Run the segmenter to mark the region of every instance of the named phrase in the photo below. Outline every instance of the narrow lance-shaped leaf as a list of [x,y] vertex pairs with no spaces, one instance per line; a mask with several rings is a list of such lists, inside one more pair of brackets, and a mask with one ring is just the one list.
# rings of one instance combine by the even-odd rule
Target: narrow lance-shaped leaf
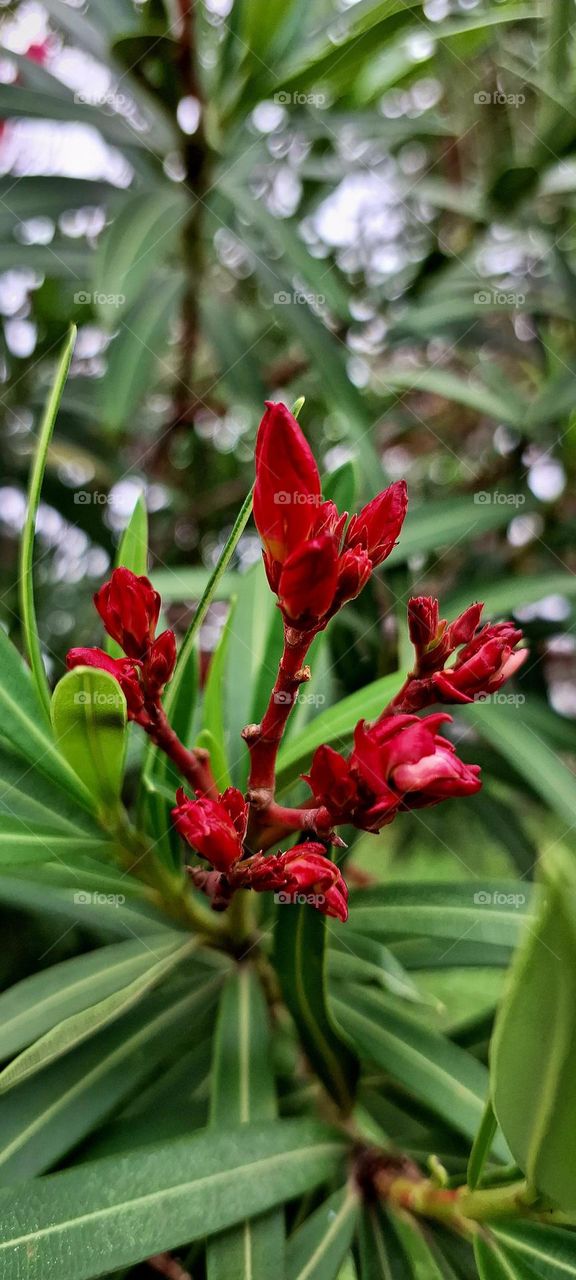
[[[272,1119],[276,1116],[276,1100],[270,1053],[269,1017],[263,992],[255,971],[245,965],[238,968],[228,981],[222,994],[215,1037],[211,1090],[211,1124],[214,1129],[227,1129],[236,1124],[249,1125],[259,1120]],[[254,1221],[249,1220],[209,1240],[207,1252],[207,1280],[251,1280],[264,1280],[284,1274],[284,1226],[282,1210],[273,1210]]]
[[98,802],[103,814],[112,817],[116,814],[121,790],[125,757],[127,712],[125,697],[116,680],[107,673],[93,668],[78,667],[66,674],[56,687],[52,700],[52,722],[61,752]]
[[287,1247],[286,1274],[288,1280],[337,1280],[342,1264],[351,1244],[360,1206],[359,1190],[351,1184],[329,1197],[290,1237]]
[[42,485],[50,443],[67,376],[72,358],[76,336],[76,327],[72,326],[66,343],[61,354],[53,385],[48,398],[40,427],[35,455],[30,475],[27,511],[21,539],[19,571],[19,592],[25,649],[33,674],[35,685],[48,720],[50,716],[50,691],[43,664],[34,603],[33,572],[34,532]]
[[276,966],[285,1001],[294,1019],[304,1047],[312,1065],[331,1094],[346,1112],[352,1105],[358,1070],[357,1060],[348,1042],[338,1029],[327,1004],[326,949],[326,917],[307,904],[279,905],[275,933],[275,948]]
[[340,1135],[312,1121],[282,1121],[255,1125],[248,1136],[243,1126],[220,1134],[211,1130],[119,1157],[109,1157],[0,1193],[0,1266],[4,1280],[20,1280],[24,1270],[31,1280],[86,1280],[213,1234],[326,1183],[341,1167],[346,1145]]
[[515,1159],[532,1186],[555,1201],[563,1209],[576,1210],[576,1148],[565,1140],[576,1112],[576,1076],[573,1069],[576,1051],[576,992],[573,979],[576,965],[576,880],[571,858],[555,850],[553,860],[548,861],[546,895],[538,916],[515,963],[508,994],[499,1013],[494,1034],[491,1057],[494,1110]]
[[9,1064],[0,1075],[0,1091],[6,1091],[40,1070],[106,1026],[131,1008],[197,946],[197,940],[188,938],[184,943],[172,942],[169,956],[165,955],[149,965],[146,971],[125,987],[109,995],[99,1002],[72,1015],[53,1027]]

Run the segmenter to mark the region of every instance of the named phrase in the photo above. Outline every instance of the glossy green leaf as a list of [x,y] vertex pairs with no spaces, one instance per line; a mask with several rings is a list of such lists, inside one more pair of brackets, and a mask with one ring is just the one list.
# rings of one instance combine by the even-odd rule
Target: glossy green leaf
[[496,1132],[497,1123],[490,1098],[486,1104],[484,1113],[478,1130],[475,1136],[467,1168],[467,1183],[471,1190],[477,1187]]
[[[219,791],[223,791],[230,784],[229,747],[224,705],[225,676],[231,623],[235,609],[235,598],[232,599],[228,616],[211,659],[205,688],[203,706],[203,728],[210,738],[210,760]],[[240,754],[241,742],[236,749]]]
[[[374,1062],[411,1095],[468,1138],[473,1138],[481,1120],[488,1088],[488,1073],[482,1064],[447,1038],[425,1027],[422,1022],[404,1012],[400,1013],[395,1005],[381,993],[374,994],[366,988],[349,988],[333,1003],[342,1024],[361,1054],[370,1061]],[[502,1159],[507,1159],[506,1145],[499,1139],[493,1146]]]
[[[569,1280],[576,1275],[576,1238],[573,1231],[569,1231],[556,1226],[550,1227],[534,1223],[516,1223],[508,1221],[504,1223],[491,1225],[491,1234],[507,1257],[513,1260],[514,1266],[524,1266],[531,1280],[533,1274],[539,1280]],[[521,1280],[525,1279],[521,1271]]]
[[187,939],[183,943],[179,938],[169,945],[169,954],[148,965],[145,971],[127,985],[113,992],[97,1003],[81,1009],[54,1026],[15,1058],[0,1074],[0,1091],[6,1091],[42,1069],[105,1027],[130,1009],[174,968],[192,952],[198,944],[195,939]]
[[[253,970],[245,965],[236,970],[227,981],[222,994],[214,1042],[214,1054],[210,1090],[211,1101],[210,1122],[214,1130],[225,1130],[238,1124],[249,1125],[257,1121],[274,1118],[276,1114],[275,1087],[270,1055],[269,1013],[259,979]],[[240,1280],[263,1280],[272,1275],[281,1275],[284,1267],[284,1225],[282,1211],[273,1210],[254,1221],[249,1220],[211,1239],[207,1249],[207,1280],[228,1280],[231,1275]]]
[[48,1280],[56,1271],[60,1280],[83,1280],[144,1259],[156,1252],[174,1249],[188,1241],[208,1236],[314,1188],[334,1174],[341,1163],[344,1146],[341,1138],[322,1126],[308,1121],[274,1121],[253,1127],[248,1142],[243,1127],[220,1134],[209,1132],[138,1150],[134,1155],[107,1158],[0,1194],[0,1259],[6,1280],[17,1280],[25,1264],[30,1280]]
[[21,539],[19,569],[19,592],[24,642],[37,691],[48,720],[50,715],[50,692],[42,658],[34,601],[33,570],[35,526],[47,456],[63,391],[73,354],[77,329],[72,325],[70,334],[61,354],[53,384],[48,398],[40,426],[37,445],[29,482],[27,511]]
[[123,776],[126,741],[127,712],[125,698],[116,680],[104,671],[87,667],[77,667],[65,675],[56,687],[52,700],[52,722],[61,752],[94,797],[104,813],[113,813],[118,805]]
[[111,433],[120,430],[136,411],[153,381],[166,367],[166,354],[171,322],[176,313],[181,298],[183,282],[179,275],[170,273],[150,280],[150,286],[120,318],[120,330],[110,348],[106,373],[98,387],[103,424]]
[[576,1209],[576,1151],[565,1141],[576,1107],[576,1080],[572,1067],[576,1043],[576,995],[572,978],[576,961],[576,882],[571,857],[556,850],[549,864],[544,900],[514,966],[508,993],[497,1019],[491,1054],[494,1111],[515,1159],[533,1187],[554,1200],[562,1209]]
[[151,192],[129,195],[121,211],[102,237],[98,247],[94,268],[95,295],[98,312],[105,326],[116,328],[120,320],[149,283],[149,279],[161,261],[173,251],[189,206],[184,193],[167,186]]
[[148,936],[145,942],[137,939],[99,948],[94,951],[77,956],[27,977],[0,995],[0,1059],[10,1057],[57,1024],[127,985],[150,967],[157,958],[174,948],[176,940],[167,933]]
[[276,967],[285,1001],[295,1021],[303,1044],[310,1061],[328,1090],[344,1110],[349,1110],[352,1104],[358,1068],[356,1058],[347,1041],[340,1032],[327,1004],[326,981],[326,917],[307,904],[278,904],[275,934],[275,949]]
[[420,935],[427,939],[435,937],[457,941],[465,935],[468,942],[474,941],[495,946],[515,947],[524,932],[525,916],[529,908],[532,887],[524,881],[496,881],[486,880],[456,884],[431,881],[403,883],[399,882],[353,891],[350,897],[350,923],[354,929],[383,940]]
[[474,1237],[474,1254],[478,1272],[479,1280],[534,1280],[542,1274],[525,1265],[520,1258],[514,1258],[495,1238],[492,1234],[486,1237],[480,1234]]
[[287,1241],[286,1280],[337,1280],[341,1266],[351,1244],[360,1206],[360,1195],[355,1186],[351,1185],[334,1193],[309,1217],[298,1228]]
[[84,808],[94,813],[96,802],[90,791],[69,762],[57,748],[51,731],[45,726],[42,708],[28,670],[2,628],[0,628],[0,707],[3,737],[10,743],[17,755],[39,770],[68,793]]
[[531,709],[510,695],[508,700],[494,700],[489,703],[476,703],[463,709],[463,716],[513,767],[541,797],[544,803],[555,811],[570,828],[576,823],[576,797],[573,774],[546,740],[538,723],[532,722]]
[[[399,541],[385,562],[384,569],[396,564],[403,563],[413,555],[428,555],[445,547],[451,548],[475,538],[481,538],[487,531],[508,525],[517,513],[517,508],[504,501],[495,502],[480,500],[481,494],[471,494],[466,497],[456,496],[449,500],[429,502],[414,508],[409,508]],[[527,497],[521,512],[526,513],[536,505],[532,499]]]
[[125,1100],[137,1092],[174,1053],[184,1053],[189,1043],[191,1024],[198,1036],[206,1035],[213,1021],[213,1008],[222,979],[216,976],[207,983],[186,993],[167,994],[165,989],[151,994],[130,1012],[83,1044],[0,1098],[0,1185],[7,1186],[18,1180],[41,1174],[75,1146]]
[[406,1262],[400,1252],[398,1244],[392,1234],[389,1222],[382,1209],[378,1204],[365,1204],[360,1218],[359,1233],[360,1280],[406,1280]]

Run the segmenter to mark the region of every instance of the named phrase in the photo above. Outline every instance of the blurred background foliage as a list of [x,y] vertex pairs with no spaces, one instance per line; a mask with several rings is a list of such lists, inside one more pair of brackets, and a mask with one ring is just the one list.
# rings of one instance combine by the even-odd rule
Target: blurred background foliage
[[[369,497],[391,479],[407,477],[412,507],[401,543],[375,584],[338,620],[319,659],[318,702],[299,709],[300,727],[327,703],[409,662],[404,616],[409,593],[437,591],[448,617],[475,597],[485,599],[490,617],[514,615],[524,625],[532,653],[515,695],[458,717],[463,753],[485,765],[486,790],[467,810],[464,842],[461,805],[403,822],[381,841],[360,841],[357,860],[371,871],[383,848],[412,847],[416,869],[432,846],[436,877],[458,873],[458,850],[466,846],[465,868],[531,872],[539,846],[567,839],[576,817],[571,759],[576,752],[574,657],[576,298],[576,18],[573,0],[427,0],[313,0],[211,0],[207,3],[29,0],[2,6],[0,73],[0,279],[2,411],[0,515],[2,612],[17,640],[16,559],[33,441],[55,358],[71,319],[79,325],[78,343],[50,456],[39,519],[36,584],[39,618],[50,675],[58,676],[69,645],[99,642],[90,596],[110,567],[118,537],[141,491],[151,516],[152,573],[176,629],[185,627],[251,482],[255,431],[265,397],[307,400],[301,418],[341,506]],[[255,532],[247,530],[202,632],[206,656],[217,644],[229,597],[260,554]],[[228,659],[262,652],[260,596],[243,586]],[[245,677],[230,665],[231,689]]]

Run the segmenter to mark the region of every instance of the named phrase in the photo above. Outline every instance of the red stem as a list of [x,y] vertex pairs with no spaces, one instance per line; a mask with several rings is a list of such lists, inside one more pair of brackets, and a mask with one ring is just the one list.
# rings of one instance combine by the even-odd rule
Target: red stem
[[276,759],[286,723],[296,699],[299,686],[309,678],[309,669],[304,667],[304,662],[313,637],[311,632],[300,632],[286,626],[284,648],[275,683],[270,696],[269,704],[260,724],[247,726],[243,732],[250,754],[249,792],[256,807],[263,811],[274,796]]
[[164,751],[194,791],[198,791],[214,800],[218,798],[218,788],[211,772],[209,753],[203,749],[188,750],[181,742],[169,723],[162,706],[158,704],[152,708],[147,708],[146,721],[142,717],[141,724],[157,747]]

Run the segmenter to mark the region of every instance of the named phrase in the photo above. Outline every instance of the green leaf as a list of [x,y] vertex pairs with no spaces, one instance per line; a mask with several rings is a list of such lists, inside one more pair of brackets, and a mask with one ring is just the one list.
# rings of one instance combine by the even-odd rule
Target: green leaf
[[56,1273],[59,1280],[85,1280],[214,1233],[293,1198],[326,1181],[339,1168],[345,1146],[340,1136],[320,1125],[305,1121],[275,1121],[252,1127],[248,1140],[244,1126],[223,1134],[210,1131],[137,1151],[132,1155],[107,1158],[0,1193],[0,1256],[5,1280],[17,1280],[25,1266],[30,1280],[49,1280]]
[[181,299],[183,284],[181,276],[171,272],[151,279],[149,287],[122,316],[118,334],[110,346],[106,373],[98,385],[99,397],[104,425],[111,433],[119,431],[138,409],[143,398],[158,377],[165,374],[169,366],[166,356],[171,322]]
[[[428,558],[431,553],[476,538],[489,531],[509,524],[517,513],[518,508],[506,502],[476,501],[471,493],[468,497],[454,497],[449,500],[430,502],[408,510],[399,542],[385,562],[385,568],[404,562],[414,555],[424,555]],[[521,509],[524,514],[533,509],[536,503],[528,497]],[[476,494],[477,500],[483,495]]]
[[400,1256],[399,1246],[393,1237],[388,1220],[378,1204],[366,1204],[361,1215],[359,1231],[360,1280],[405,1280],[406,1270],[405,1259]]
[[510,696],[510,701],[493,701],[489,703],[476,703],[461,709],[464,719],[474,727],[514,768],[540,796],[547,807],[553,809],[571,829],[576,822],[576,793],[574,785],[574,775],[543,737],[539,727],[531,722],[531,709]]
[[478,1234],[474,1238],[474,1254],[480,1280],[537,1280],[537,1273],[527,1266],[519,1259],[515,1259],[507,1250],[500,1246],[491,1234],[486,1236]]
[[98,312],[105,326],[116,329],[120,318],[141,294],[160,261],[173,253],[189,204],[183,192],[174,189],[172,184],[156,190],[129,195],[117,216],[101,237],[96,254],[94,269],[95,298]]
[[[213,575],[205,568],[169,567],[151,570],[151,578],[153,585],[160,594],[165,603],[189,600],[200,599]],[[213,586],[211,600],[225,600],[238,593],[243,575],[232,571],[227,573],[223,572]]]
[[253,491],[251,490],[244,502],[220,557],[206,584],[193,620],[180,647],[176,668],[164,701],[166,710],[171,722],[173,711],[180,697],[186,694],[182,689],[183,676],[186,671],[190,652],[195,647],[197,638],[211,603],[215,597],[219,584],[223,577],[252,511]]
[[360,1206],[359,1190],[352,1184],[333,1194],[309,1217],[301,1225],[288,1240],[286,1263],[286,1280],[337,1280],[341,1266],[350,1247]]
[[[228,739],[225,722],[224,705],[225,674],[231,622],[234,615],[236,602],[233,597],[228,615],[210,662],[203,703],[203,727],[210,740],[209,750],[212,769],[220,792],[230,785],[230,771],[228,761]],[[239,754],[242,743],[237,748]]]
[[73,325],[58,364],[55,377],[46,405],[40,426],[35,454],[29,482],[27,510],[21,538],[19,568],[19,593],[25,649],[31,667],[36,688],[48,721],[50,716],[50,691],[43,663],[34,602],[33,567],[35,526],[48,451],[63,391],[73,354],[77,330]]
[[83,1044],[0,1098],[0,1184],[5,1186],[21,1179],[41,1174],[75,1146],[125,1100],[138,1091],[174,1053],[183,1053],[189,1043],[191,1024],[199,1038],[208,1033],[213,1021],[213,1008],[221,982],[219,975],[199,988],[185,994],[168,995],[165,989],[152,994],[133,1010]]
[[187,938],[183,944],[180,939],[171,943],[169,955],[157,960],[127,986],[113,992],[102,1000],[66,1018],[48,1031],[20,1054],[0,1074],[0,1091],[11,1089],[96,1033],[127,1011],[135,1004],[198,946],[196,939]]
[[314,1068],[331,1094],[347,1112],[352,1104],[358,1068],[356,1057],[339,1031],[327,1005],[326,982],[326,917],[307,904],[280,904],[277,913],[275,936],[275,963],[285,1001],[295,1021],[304,1047]]
[[10,1057],[57,1024],[125,986],[149,968],[152,960],[174,948],[175,940],[166,933],[148,936],[145,942],[138,939],[99,948],[95,951],[80,955],[25,978],[0,995],[0,1059]]
[[[553,594],[562,595],[572,600],[576,595],[576,575],[564,572],[552,572],[545,574],[506,576],[497,580],[482,580],[474,585],[474,596],[485,603],[486,614],[492,617],[507,616],[519,608],[533,603]],[[443,611],[449,619],[456,617],[470,602],[470,589],[448,598],[443,605]]]
[[114,846],[100,836],[93,835],[73,834],[68,831],[60,832],[48,830],[41,824],[23,823],[5,815],[0,815],[0,867],[11,867],[25,864],[46,862],[58,859],[73,864],[79,853],[92,853],[103,858],[114,853]]
[[[246,965],[238,968],[227,981],[222,994],[214,1042],[210,1121],[214,1130],[225,1130],[238,1124],[249,1125],[259,1120],[272,1119],[276,1116],[275,1084],[271,1066],[269,1016],[265,999],[256,973]],[[207,1280],[228,1280],[233,1274],[236,1280],[262,1280],[284,1273],[284,1225],[282,1211],[274,1210],[252,1221],[248,1220],[211,1239],[207,1249]]]
[[490,1098],[486,1104],[483,1116],[478,1130],[475,1136],[467,1168],[467,1184],[472,1191],[477,1187],[497,1129],[497,1123]]
[[266,578],[263,564],[260,560],[239,578],[234,609],[229,624],[229,632],[226,689],[226,717],[231,774],[236,786],[244,787],[247,781],[249,760],[246,746],[240,736],[243,728],[249,723],[258,721],[267,703],[276,675],[278,659],[276,645],[278,629],[282,645],[282,620]]
[[498,396],[486,386],[447,371],[433,368],[409,369],[392,368],[382,370],[379,376],[385,388],[405,392],[426,392],[463,405],[485,415],[521,428],[526,407],[517,396],[515,409],[508,398]]
[[348,927],[345,931],[331,932],[328,961],[330,980],[361,981],[375,983],[393,995],[415,1002],[425,1002],[425,997],[421,996],[412,980],[392,953],[379,942],[355,932]]
[[122,785],[126,744],[126,728],[127,720],[126,701],[118,682],[106,672],[88,667],[77,667],[65,675],[56,687],[52,699],[52,722],[61,752],[97,801],[102,812],[112,814],[116,811]]
[[[138,576],[147,575],[148,561],[148,520],[144,497],[140,495],[135,505],[128,523],[124,530],[119,544],[114,567],[125,567]],[[122,656],[123,652],[121,648],[111,637],[107,636],[106,641],[107,653],[116,658]]]
[[[530,1278],[534,1275],[539,1280],[570,1280],[570,1277],[576,1277],[576,1238],[574,1232],[555,1227],[547,1227],[538,1224],[526,1223],[518,1224],[509,1221],[491,1227],[491,1235],[505,1251],[507,1258],[513,1258],[515,1266],[524,1265]],[[524,1274],[520,1272],[521,1280],[524,1280]]]
[[420,1224],[407,1213],[397,1212],[389,1214],[392,1227],[399,1240],[409,1266],[411,1280],[447,1280],[446,1274],[434,1252],[431,1239],[426,1237]]
[[[411,1095],[437,1114],[452,1127],[472,1139],[481,1120],[488,1088],[488,1073],[481,1063],[445,1037],[425,1027],[422,1022],[404,1012],[400,1013],[395,1005],[381,993],[374,994],[366,988],[347,988],[343,998],[333,1001],[343,1025],[362,1055],[375,1063]],[[497,1153],[504,1161],[508,1158],[505,1142],[497,1141],[494,1146]]]
[[465,936],[468,941],[476,941],[495,946],[515,947],[521,937],[530,901],[531,887],[524,881],[471,881],[460,884],[426,881],[404,883],[400,882],[353,891],[350,896],[350,923],[353,928],[385,941],[396,936],[405,937],[420,935],[426,939],[434,937],[458,940]]
[[42,708],[28,670],[24,665],[17,651],[0,626],[0,710],[3,735],[17,753],[69,794],[84,808],[93,813],[96,809],[96,802],[90,791],[78,776],[75,770],[58,750],[51,733],[45,726]]
[[566,1209],[576,1209],[576,1150],[565,1141],[576,1110],[576,1078],[572,1069],[576,1047],[576,995],[573,978],[576,961],[576,878],[571,858],[555,849],[553,862],[549,854],[545,897],[536,920],[515,963],[508,993],[497,1018],[491,1053],[494,1110],[513,1155],[531,1185]]

